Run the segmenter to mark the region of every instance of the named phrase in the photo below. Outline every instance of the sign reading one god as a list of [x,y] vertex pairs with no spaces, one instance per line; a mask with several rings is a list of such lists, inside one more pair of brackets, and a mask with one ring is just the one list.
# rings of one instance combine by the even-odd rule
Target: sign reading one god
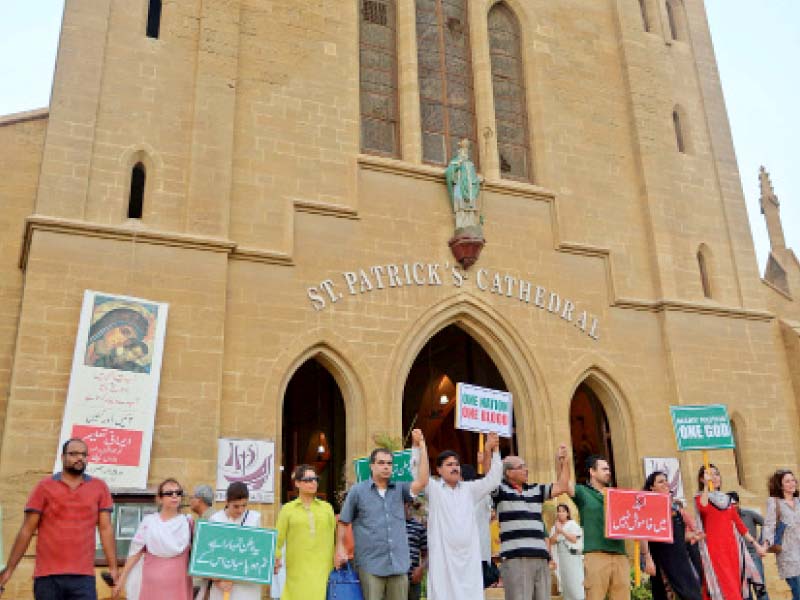
[[504,272],[495,272],[482,268],[469,273],[461,270],[457,265],[446,262],[442,264],[436,263],[411,262],[399,264],[376,265],[351,271],[343,271],[339,276],[322,280],[318,285],[307,288],[307,296],[314,310],[321,311],[351,296],[365,295],[382,290],[400,289],[406,287],[442,286],[451,285],[456,288],[472,287],[479,292],[507,298],[542,310],[571,324],[594,340],[599,340],[599,319],[562,294],[522,278]]
[[726,406],[719,404],[715,405],[677,406],[671,406],[670,409],[679,451],[722,449],[733,449],[735,445]]
[[607,488],[605,500],[605,536],[610,539],[626,539],[643,540],[672,543],[673,537],[671,510],[671,502],[669,494],[612,488]]
[[512,395],[507,392],[462,383],[458,383],[456,397],[456,415],[455,428],[482,433],[496,433],[503,437],[511,437],[513,418]]

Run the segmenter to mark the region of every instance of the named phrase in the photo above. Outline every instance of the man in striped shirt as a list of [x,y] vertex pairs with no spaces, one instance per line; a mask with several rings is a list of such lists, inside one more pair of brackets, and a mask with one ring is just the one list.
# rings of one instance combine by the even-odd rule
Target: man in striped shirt
[[524,461],[518,456],[507,456],[503,464],[503,481],[492,494],[500,526],[501,554],[503,560],[501,571],[506,600],[549,600],[551,587],[550,581],[549,556],[546,540],[547,536],[542,516],[542,506],[545,501],[565,493],[573,495],[575,483],[571,481],[566,444],[561,444],[557,450],[558,480],[551,484],[528,484],[528,470]]

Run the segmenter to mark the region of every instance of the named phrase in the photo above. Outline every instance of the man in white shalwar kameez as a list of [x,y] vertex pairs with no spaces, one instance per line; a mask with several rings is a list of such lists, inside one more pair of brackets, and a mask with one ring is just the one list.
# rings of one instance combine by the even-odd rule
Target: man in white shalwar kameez
[[476,519],[476,505],[493,491],[500,484],[502,477],[502,465],[499,453],[499,437],[489,433],[484,451],[492,453],[491,467],[483,479],[467,482],[461,481],[460,460],[456,452],[444,451],[437,459],[437,470],[440,478],[430,480],[425,490],[428,501],[428,544],[429,554],[428,599],[433,600],[480,600],[484,599],[479,530]]

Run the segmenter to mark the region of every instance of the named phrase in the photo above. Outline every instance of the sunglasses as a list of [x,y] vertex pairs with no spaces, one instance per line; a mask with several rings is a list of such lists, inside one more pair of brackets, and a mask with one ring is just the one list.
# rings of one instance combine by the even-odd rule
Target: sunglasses
[[182,497],[184,493],[182,490],[170,490],[160,493],[161,498],[162,497]]
[[303,482],[317,482],[319,481],[319,477],[315,476],[311,477],[304,477],[299,479],[298,481]]

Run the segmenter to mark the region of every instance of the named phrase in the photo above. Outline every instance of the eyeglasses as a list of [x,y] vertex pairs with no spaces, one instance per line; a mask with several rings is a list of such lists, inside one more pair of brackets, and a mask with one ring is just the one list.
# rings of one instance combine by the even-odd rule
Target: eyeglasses
[[182,490],[168,490],[160,493],[161,498],[162,497],[182,497],[184,493]]
[[522,464],[512,467],[510,467],[510,470],[520,470],[527,469],[527,465],[524,463],[520,463]]
[[72,451],[70,451],[65,453],[67,456],[72,457],[84,457],[84,458],[88,456],[88,452]]
[[315,482],[315,483],[319,481],[319,477],[315,476],[311,476],[313,477],[304,477],[299,479],[298,481],[306,483],[311,482]]

